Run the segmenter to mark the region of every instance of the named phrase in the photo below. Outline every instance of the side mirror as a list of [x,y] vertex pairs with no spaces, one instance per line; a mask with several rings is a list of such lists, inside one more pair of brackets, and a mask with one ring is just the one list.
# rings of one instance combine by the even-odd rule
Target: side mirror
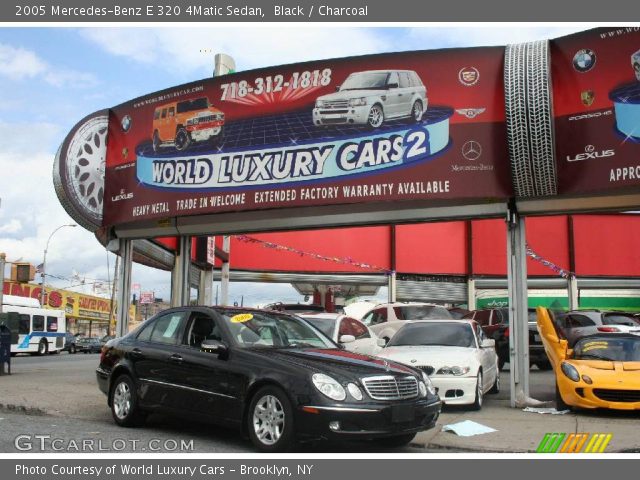
[[396,82],[392,83],[388,83],[386,88],[393,89],[399,88],[399,84]]
[[340,91],[340,87],[342,86],[338,85],[336,87],[336,91]]
[[343,335],[339,337],[339,342],[343,344],[351,343],[355,341],[355,336],[351,335]]
[[481,348],[495,348],[495,340],[493,339],[485,339],[482,341]]
[[217,340],[208,339],[201,342],[201,350],[210,353],[218,355],[220,357],[224,357],[228,351],[228,347],[223,343]]
[[384,338],[378,338],[377,341],[377,346],[381,347],[385,347],[387,342]]

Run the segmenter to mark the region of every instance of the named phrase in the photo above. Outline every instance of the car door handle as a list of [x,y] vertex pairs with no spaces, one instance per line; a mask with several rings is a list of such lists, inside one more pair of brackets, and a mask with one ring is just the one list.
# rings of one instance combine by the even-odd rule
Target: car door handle
[[174,354],[169,357],[169,359],[170,361],[176,363],[181,363],[183,362],[183,358],[181,355],[177,354]]
[[143,356],[143,355],[142,351],[138,348],[134,348],[131,352],[131,356],[135,358],[142,358]]

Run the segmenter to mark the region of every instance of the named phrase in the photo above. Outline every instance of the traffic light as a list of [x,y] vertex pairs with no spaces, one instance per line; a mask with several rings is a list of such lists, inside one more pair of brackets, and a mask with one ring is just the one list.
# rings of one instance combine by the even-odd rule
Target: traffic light
[[36,268],[32,264],[28,263],[13,263],[11,269],[11,280],[16,282],[27,283],[35,278]]

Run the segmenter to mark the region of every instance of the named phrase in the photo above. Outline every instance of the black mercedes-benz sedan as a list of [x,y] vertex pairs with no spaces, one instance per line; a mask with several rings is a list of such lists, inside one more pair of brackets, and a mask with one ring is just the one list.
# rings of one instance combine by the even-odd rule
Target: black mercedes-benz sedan
[[346,351],[304,320],[293,315],[275,311],[220,307],[181,307],[163,311],[126,336],[109,341],[103,349],[97,373],[98,386],[107,396],[114,420],[121,426],[140,426],[147,414],[154,412],[173,413],[241,428],[259,450],[270,452],[290,450],[297,441],[306,439],[357,438],[377,441],[387,446],[400,446],[409,443],[417,432],[434,427],[442,404],[427,375],[408,366]]

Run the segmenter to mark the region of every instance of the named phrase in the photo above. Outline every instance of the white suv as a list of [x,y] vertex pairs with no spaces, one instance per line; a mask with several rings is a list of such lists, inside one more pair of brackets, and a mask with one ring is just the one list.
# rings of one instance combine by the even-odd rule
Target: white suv
[[634,69],[637,80],[640,81],[640,50],[636,51],[631,57],[631,62],[633,69]]
[[427,303],[409,303],[398,302],[392,303],[379,304],[363,316],[361,321],[373,331],[378,337],[383,339],[387,342],[391,339],[397,330],[403,326],[406,320],[424,320],[428,319],[449,320],[453,319],[451,313],[443,306]]
[[337,92],[318,97],[313,112],[313,123],[317,126],[323,126],[341,124],[364,125],[374,128],[381,127],[385,120],[397,118],[408,118],[416,122],[422,121],[423,113],[427,110],[428,102],[426,88],[415,71],[407,70],[376,70],[351,73],[339,88]]

